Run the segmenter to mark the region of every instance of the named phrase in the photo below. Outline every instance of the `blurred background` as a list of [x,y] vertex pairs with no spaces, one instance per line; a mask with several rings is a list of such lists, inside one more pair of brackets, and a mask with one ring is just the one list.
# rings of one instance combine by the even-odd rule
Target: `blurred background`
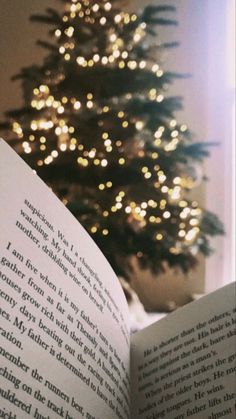
[[[211,156],[205,160],[202,170],[209,180],[194,189],[193,197],[203,206],[218,215],[224,225],[226,235],[211,239],[215,252],[210,258],[201,258],[201,262],[197,269],[186,277],[180,279],[177,274],[169,275],[169,283],[165,277],[156,289],[152,276],[147,272],[142,279],[149,287],[149,296],[145,294],[145,289],[140,291],[141,286],[138,279],[132,285],[141,294],[141,298],[149,310],[156,310],[155,301],[159,301],[157,306],[162,307],[162,299],[172,304],[173,294],[183,293],[183,289],[187,290],[188,295],[202,294],[218,288],[234,280],[235,223],[234,219],[235,207],[235,147],[234,143],[235,83],[235,0],[164,0],[156,2],[152,0],[152,4],[174,4],[178,10],[175,17],[179,23],[177,27],[161,27],[159,32],[162,39],[180,41],[180,46],[166,54],[167,68],[185,74],[191,74],[189,78],[176,80],[172,87],[172,94],[184,96],[184,109],[178,113],[178,119],[187,124],[194,133],[197,140],[219,142],[217,146],[211,148]],[[11,82],[11,77],[19,72],[22,67],[41,63],[46,52],[34,43],[39,39],[47,39],[47,26],[29,21],[30,15],[43,13],[48,6],[60,10],[62,4],[55,0],[26,1],[12,0],[1,0],[0,29],[0,75],[1,79],[0,90],[0,120],[4,120],[4,112],[21,106],[23,102],[20,82]],[[151,1],[135,0],[128,2],[121,1],[120,5],[126,10],[137,10]],[[149,299],[155,289],[154,301]]]

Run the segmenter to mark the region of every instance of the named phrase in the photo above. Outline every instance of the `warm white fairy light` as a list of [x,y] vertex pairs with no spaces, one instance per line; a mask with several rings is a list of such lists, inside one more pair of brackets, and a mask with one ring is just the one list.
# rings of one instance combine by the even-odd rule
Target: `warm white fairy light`
[[169,190],[168,186],[165,185],[161,187],[161,192],[165,194],[166,192],[167,194]]
[[120,51],[117,49],[113,51],[112,56],[108,57],[111,58],[113,57],[115,60],[115,58],[119,58],[120,56]]
[[56,127],[55,129],[55,133],[57,136],[61,135],[62,131],[61,127]]
[[131,18],[129,14],[127,13],[126,12],[123,16],[124,25],[125,24],[129,24],[131,20]]
[[59,38],[61,35],[61,30],[60,29],[56,29],[54,33],[57,38]]
[[63,55],[65,52],[66,51],[64,46],[60,46],[59,51],[59,53]]
[[91,109],[92,107],[93,109],[94,104],[93,101],[89,100],[89,102],[88,100],[86,104],[87,108]]
[[170,195],[171,199],[174,200],[179,200],[181,196],[181,188],[178,186],[177,186],[172,189],[174,190],[171,190]]
[[98,11],[100,7],[96,2],[92,7],[92,9],[95,13],[98,12]]
[[178,176],[173,179],[173,183],[176,185],[179,185],[181,182],[181,178]]
[[179,133],[178,130],[175,130],[171,132],[171,137],[174,138],[178,137]]
[[108,57],[107,56],[103,56],[101,59],[102,64],[105,65],[108,63]]
[[168,219],[171,217],[171,213],[169,211],[165,211],[163,214],[163,218]]
[[32,150],[30,144],[26,141],[25,140],[22,144],[23,148],[25,153],[27,154],[31,153]]
[[186,240],[190,242],[194,240],[195,240],[195,239],[197,235],[200,231],[201,230],[197,227],[195,227],[193,228],[187,232],[186,237],[185,235]]
[[161,94],[160,94],[156,97],[156,101],[159,103],[160,103],[164,100],[164,96]]
[[158,64],[154,64],[151,69],[152,72],[155,73],[159,70],[159,65]]
[[159,70],[156,72],[156,76],[159,78],[162,77],[164,73],[163,70]]
[[94,53],[93,58],[94,63],[95,63],[99,62],[100,58],[99,54],[95,54]]
[[128,53],[127,51],[123,51],[121,55],[123,59],[127,59],[129,54]]
[[164,147],[165,151],[170,152],[176,150],[177,146],[179,142],[179,139],[177,138],[175,138],[171,141]]
[[[191,209],[191,211],[190,212],[193,217],[197,216],[202,214],[202,212],[201,208],[197,208],[195,209]],[[193,207],[193,202],[192,205]]]
[[54,126],[53,121],[48,121],[44,119],[43,119],[36,121],[37,120],[33,120],[31,123],[31,129],[34,131],[39,130],[48,130]]
[[144,122],[142,121],[137,121],[135,124],[136,129],[139,131],[141,131],[142,130],[144,126]]
[[135,33],[133,38],[134,42],[138,43],[141,39],[141,34],[139,33]]
[[80,157],[77,159],[78,164],[84,167],[87,167],[89,164],[89,162],[86,158]]
[[75,12],[77,11],[77,7],[76,4],[72,4],[70,7],[71,14],[72,16],[70,17],[74,16]]
[[130,214],[132,210],[130,206],[126,206],[125,208],[125,212],[128,214]]
[[112,143],[110,139],[108,139],[104,141],[104,145],[107,147],[111,146]]
[[114,33],[113,32],[110,36],[110,38],[109,38],[112,43],[116,41],[117,39],[117,35]]
[[201,221],[196,218],[191,218],[193,219],[190,219],[189,223],[191,226],[195,226],[199,225],[200,222]]
[[126,65],[124,61],[120,61],[118,64],[118,67],[121,69],[125,68],[125,64]]
[[164,183],[166,179],[166,176],[163,171],[160,171],[156,174],[158,174],[158,179],[160,183]]
[[102,159],[101,161],[101,165],[102,167],[106,167],[108,165],[108,161],[106,159]]
[[133,70],[137,68],[137,62],[135,60],[131,60],[130,62],[129,60],[127,64],[130,69]]
[[104,8],[106,11],[110,11],[112,7],[112,6],[110,2],[106,2],[108,3],[105,3]]
[[74,33],[74,29],[75,30],[73,26],[69,26],[71,27],[66,28],[64,32],[68,37],[72,37]]
[[143,60],[139,62],[139,67],[140,69],[144,69],[146,67],[147,63],[147,62]]
[[187,125],[184,124],[180,126],[180,128],[181,132],[185,132],[188,128],[187,129]]
[[85,60],[85,58],[81,56],[78,56],[76,60],[78,64],[82,66],[84,64]]
[[170,122],[170,124],[169,124],[171,128],[172,128],[176,127],[177,123],[178,122],[174,119],[173,118]]
[[18,122],[14,121],[12,126],[13,132],[15,132],[18,136],[20,138],[24,137],[23,136],[23,131],[21,126]]
[[76,101],[73,106],[75,110],[77,110],[81,108],[81,104],[80,101]]
[[89,151],[88,156],[88,157],[92,159],[93,158],[95,157],[96,153],[96,149],[93,149]]
[[66,151],[67,147],[67,144],[63,143],[62,142],[59,146],[59,147],[62,152]]
[[65,110],[65,109],[63,106],[59,106],[57,109],[57,113],[59,114],[63,114]]
[[122,126],[123,128],[127,128],[129,126],[129,122],[126,120],[122,122]]
[[180,213],[180,218],[183,219],[187,219],[189,215],[190,209],[187,207],[183,208],[185,209]]
[[187,207],[188,204],[187,201],[183,200],[182,199],[179,203],[179,207],[183,208]]
[[115,23],[120,23],[122,19],[121,15],[120,14],[116,14],[118,15],[115,15],[114,19]]
[[51,153],[52,157],[54,158],[58,157],[59,154],[57,150],[53,150]]
[[[151,155],[152,159],[156,160],[159,156],[159,154],[157,152],[153,152]],[[160,167],[157,165],[155,165],[154,167],[154,171],[155,169],[156,171],[159,170]]]
[[100,19],[100,23],[101,25],[105,25],[107,21],[106,17],[101,17]]

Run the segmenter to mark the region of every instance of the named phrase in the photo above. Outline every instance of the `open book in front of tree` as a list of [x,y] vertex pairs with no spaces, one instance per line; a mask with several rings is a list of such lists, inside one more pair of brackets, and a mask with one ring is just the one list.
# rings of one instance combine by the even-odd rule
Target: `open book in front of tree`
[[235,302],[234,283],[179,310],[153,325],[130,337],[128,308],[120,285],[109,264],[86,232],[64,206],[32,171],[2,140],[0,146],[0,293],[1,335],[0,354],[1,360],[0,417],[11,419],[32,417],[39,419],[48,418],[127,419],[149,419],[166,418],[171,419],[235,417]]

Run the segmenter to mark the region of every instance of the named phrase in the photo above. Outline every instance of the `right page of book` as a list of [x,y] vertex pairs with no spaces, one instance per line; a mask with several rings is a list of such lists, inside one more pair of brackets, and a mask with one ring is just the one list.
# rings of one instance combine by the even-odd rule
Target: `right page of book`
[[201,419],[215,419],[222,418],[235,419],[236,383],[235,377],[236,369],[236,333],[235,282],[180,309],[145,329],[133,335],[131,345],[132,409],[132,419],[155,419],[159,418],[178,419],[196,418]]

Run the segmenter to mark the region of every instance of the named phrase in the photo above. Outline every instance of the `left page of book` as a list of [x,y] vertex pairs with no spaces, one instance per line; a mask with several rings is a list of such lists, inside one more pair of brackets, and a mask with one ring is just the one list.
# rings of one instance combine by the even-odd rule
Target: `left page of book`
[[101,252],[83,228],[49,189],[5,142],[0,139],[0,333],[1,337],[0,350],[0,416],[13,419],[32,417],[40,419],[44,418],[129,419],[129,347],[129,332],[128,309],[120,284],[110,266]]

